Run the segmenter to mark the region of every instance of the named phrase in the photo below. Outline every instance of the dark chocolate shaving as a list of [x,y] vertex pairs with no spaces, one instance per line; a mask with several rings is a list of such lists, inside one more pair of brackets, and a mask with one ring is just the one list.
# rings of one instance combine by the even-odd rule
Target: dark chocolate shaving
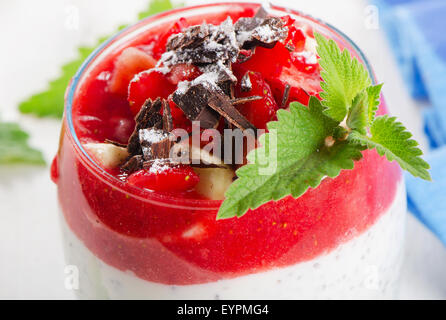
[[173,35],[169,39],[166,46],[167,51],[174,51],[179,49],[190,48],[195,48],[202,44],[209,35],[209,27],[205,24],[201,24],[203,25],[198,25],[189,27],[183,32]]
[[220,117],[218,113],[208,107],[208,102],[210,98],[211,91],[202,84],[198,84],[188,88],[186,92],[182,93],[177,90],[172,97],[173,100],[184,113],[189,120],[194,121],[200,121],[200,127],[205,128],[215,128],[218,124]]
[[231,122],[230,122],[225,118],[224,117],[225,127],[227,129],[231,129],[231,131],[234,127]]
[[139,130],[149,128],[153,128],[162,129],[162,117],[160,113],[162,103],[160,98],[157,98],[153,103],[151,99],[147,99],[141,108],[135,119],[136,124],[134,130],[129,139],[127,147],[128,152],[131,156],[143,153],[142,151],[139,139]]
[[167,132],[169,132],[173,130],[173,121],[169,104],[166,100],[164,100],[162,101],[163,107],[163,130]]
[[[152,167],[156,162],[160,162],[160,164],[164,166],[165,165],[171,167],[175,167],[180,165],[183,163],[173,161],[172,159],[161,159],[161,161],[157,159],[153,160],[144,161],[141,168],[148,169]],[[206,163],[202,162],[203,163],[189,163],[188,165],[192,167],[199,168],[222,168],[224,169],[228,167],[224,165],[213,164],[211,163]]]
[[162,100],[158,97],[153,103],[151,99],[146,100],[136,117],[135,121],[139,129],[152,128],[162,129],[162,117],[160,113],[162,106]]
[[234,28],[236,33],[236,37],[241,49],[251,49],[257,46],[261,46],[267,48],[273,48],[278,41],[284,41],[288,35],[288,29],[280,18],[274,17],[268,17],[264,18],[259,15],[252,18],[241,18],[235,23]]
[[230,99],[226,95],[216,92],[209,98],[208,104],[209,106],[220,114],[232,124],[242,130],[251,129],[255,131],[256,127],[249,122],[232,104]]
[[247,97],[243,97],[232,99],[230,100],[231,104],[235,105],[242,104],[253,101],[259,100],[263,98],[264,97],[258,96],[251,96]]
[[139,170],[143,168],[143,163],[144,161],[142,155],[136,155],[132,157],[120,167],[122,170],[128,172],[129,174]]
[[219,86],[219,87],[227,96],[231,97],[231,99],[235,96],[234,89],[234,84],[233,82],[227,81],[228,82],[221,83]]
[[219,61],[235,61],[239,51],[238,47],[232,36],[234,32],[232,22],[229,17],[218,26],[204,23],[198,26],[192,26],[177,34],[170,37],[167,44],[167,50],[171,53],[162,57],[163,64],[168,66],[173,64],[184,63],[191,63],[197,65],[217,63]]
[[283,107],[285,107],[287,103],[289,98],[290,86],[289,84],[286,84],[285,87],[281,103],[282,108]]
[[212,128],[216,126],[220,118],[218,114],[222,116],[235,126],[243,130],[250,129],[256,129],[232,104],[231,100],[223,91],[216,87],[214,89],[211,83],[204,82],[193,85],[188,88],[186,92],[182,93],[177,90],[174,94],[173,97],[174,102],[179,106],[190,120],[199,121],[202,128]]
[[125,148],[127,148],[127,145],[125,144],[120,143],[109,139],[105,139],[105,141],[103,142],[110,144],[120,147]]
[[[240,39],[242,34],[245,33],[245,37],[248,33],[253,31],[256,27],[260,26],[262,22],[267,18],[265,17],[259,17],[255,16],[251,18],[245,17],[239,18],[238,21],[234,24],[234,28],[237,36],[239,40]],[[242,48],[244,43],[242,42],[241,41]],[[250,48],[246,48],[244,49],[248,49]]]
[[273,48],[278,41],[283,41],[287,38],[288,34],[288,29],[284,26],[283,21],[279,18],[275,17],[271,17],[264,20],[261,25],[253,30],[252,35],[252,44],[250,45],[261,46],[267,48]]
[[170,149],[173,144],[174,137],[171,133],[158,129],[151,128],[149,129],[141,129],[139,132],[139,138],[144,160],[165,159],[170,157]]

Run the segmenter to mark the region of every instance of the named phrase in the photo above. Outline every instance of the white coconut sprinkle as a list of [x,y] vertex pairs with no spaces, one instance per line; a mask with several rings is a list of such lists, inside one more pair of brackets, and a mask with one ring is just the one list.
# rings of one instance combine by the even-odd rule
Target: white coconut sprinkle
[[155,159],[152,164],[150,168],[148,170],[149,172],[154,174],[158,174],[171,168],[171,166],[167,165],[166,162],[160,159]]

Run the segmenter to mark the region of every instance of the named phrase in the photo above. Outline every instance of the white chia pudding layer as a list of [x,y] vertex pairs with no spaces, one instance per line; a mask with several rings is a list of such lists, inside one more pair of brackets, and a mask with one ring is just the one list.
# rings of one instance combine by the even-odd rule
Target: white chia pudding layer
[[395,296],[403,251],[406,208],[406,196],[404,182],[400,182],[393,203],[369,229],[334,249],[311,260],[290,266],[224,280],[200,284],[175,286],[151,282],[136,277],[131,271],[124,272],[105,263],[94,255],[70,229],[63,218],[61,223],[63,228],[66,261],[68,265],[76,267],[79,272],[78,289],[73,289],[80,299],[100,299],[104,298],[119,299],[389,299]]

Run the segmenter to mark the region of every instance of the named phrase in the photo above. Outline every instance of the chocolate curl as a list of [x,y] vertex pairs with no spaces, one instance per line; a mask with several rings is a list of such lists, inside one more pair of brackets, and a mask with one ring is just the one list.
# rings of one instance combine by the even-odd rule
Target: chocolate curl
[[256,131],[256,127],[249,122],[232,104],[230,99],[226,96],[218,93],[216,93],[209,99],[208,104],[209,106],[220,114],[226,119],[233,125],[242,130],[252,129],[252,130]]
[[243,104],[249,102],[256,101],[262,99],[262,97],[260,96],[251,96],[247,97],[244,97],[232,99],[230,100],[231,104],[236,105]]
[[286,84],[285,87],[281,103],[282,108],[283,107],[285,107],[287,103],[289,98],[290,86],[289,84]]
[[139,139],[139,130],[149,128],[154,128],[161,129],[163,120],[160,114],[161,106],[162,106],[161,99],[157,98],[153,103],[151,99],[147,99],[143,105],[135,118],[136,125],[133,132],[128,140],[127,149],[131,156],[139,154],[142,154],[142,151]]
[[189,87],[185,93],[178,93],[178,91],[173,94],[173,100],[184,113],[189,120],[194,121],[200,121],[200,127],[208,129],[209,128],[215,128],[218,124],[220,117],[218,113],[213,110],[208,108],[208,104],[210,92],[202,83]]
[[163,105],[163,130],[167,132],[169,132],[173,130],[173,121],[169,104],[166,100],[163,99],[162,103]]

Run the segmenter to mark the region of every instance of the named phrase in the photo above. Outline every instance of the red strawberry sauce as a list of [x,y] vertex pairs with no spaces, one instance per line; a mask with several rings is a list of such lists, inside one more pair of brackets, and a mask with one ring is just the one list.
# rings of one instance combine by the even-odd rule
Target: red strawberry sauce
[[[118,179],[117,172],[105,172],[93,164],[79,148],[68,129],[65,118],[59,153],[53,165],[52,175],[58,186],[59,201],[66,221],[71,229],[98,258],[123,271],[129,270],[142,279],[161,283],[183,285],[209,282],[294,264],[314,258],[333,249],[368,229],[392,204],[401,175],[398,165],[378,156],[375,151],[365,151],[363,159],[355,164],[354,170],[345,170],[336,179],[325,179],[317,189],[311,189],[298,199],[288,197],[276,202],[271,202],[247,213],[243,217],[216,221],[217,210],[220,202],[195,198],[193,193],[165,195],[140,189]],[[124,47],[100,57],[79,84],[73,101],[72,112],[73,123],[77,136],[81,142],[102,142],[107,138],[125,143],[134,126],[133,116],[125,96],[110,93],[107,88],[107,72],[113,71],[115,60]],[[150,49],[159,56],[165,33],[173,25],[169,22],[142,33],[128,44]],[[205,18],[208,23],[218,23],[231,14],[234,21],[241,16],[252,16],[258,5],[246,4],[242,6],[232,6],[230,11],[206,16],[202,15],[185,19],[189,25],[201,23]],[[277,81],[270,86],[273,93],[281,81]],[[380,113],[385,112],[385,107],[381,106]]]

